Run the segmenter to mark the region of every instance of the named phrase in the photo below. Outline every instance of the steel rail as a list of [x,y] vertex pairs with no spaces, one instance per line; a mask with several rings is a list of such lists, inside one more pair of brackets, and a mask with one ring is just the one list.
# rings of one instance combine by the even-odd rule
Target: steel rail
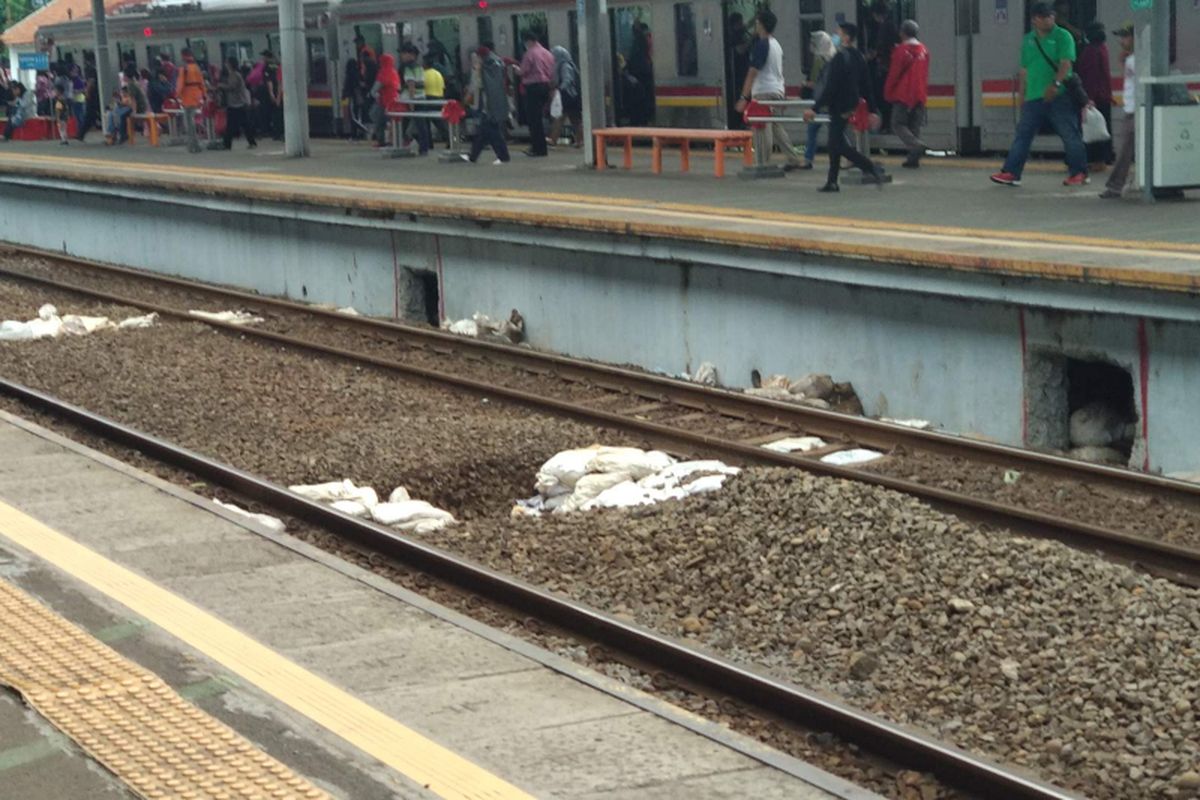
[[692,681],[719,696],[727,696],[808,729],[827,730],[873,753],[910,768],[931,772],[971,794],[997,800],[1081,800],[1076,795],[819,694],[757,672],[457,556],[399,534],[386,527],[343,514],[254,475],[0,377],[0,391],[113,442],[123,445],[285,514],[326,529],[462,589],[527,614],[531,614],[575,634]]
[[[299,314],[333,320],[341,325],[394,334],[463,351],[487,354],[492,359],[524,366],[538,372],[555,374],[563,378],[652,399],[661,399],[689,408],[797,430],[835,442],[848,441],[886,451],[900,447],[1020,469],[1034,470],[1083,483],[1098,483],[1125,490],[1146,490],[1187,502],[1200,502],[1200,485],[1119,467],[1089,463],[1047,453],[894,424],[858,416],[782,402],[624,368],[450,334],[446,332],[384,320],[344,314],[299,303],[98,262],[26,246],[4,244],[11,251],[54,260],[87,269]],[[0,267],[0,275],[21,279],[34,278],[26,273]]]
[[179,309],[130,298],[45,277],[19,274],[0,269],[0,276],[9,275],[46,286],[80,293],[95,299],[157,312],[165,317],[197,322],[250,339],[256,339],[375,367],[484,396],[498,398],[539,411],[552,413],[592,424],[638,434],[648,446],[688,455],[702,455],[740,463],[799,468],[816,475],[865,483],[916,497],[947,513],[1027,535],[1056,540],[1079,549],[1102,552],[1108,558],[1142,568],[1154,574],[1185,585],[1200,586],[1200,551],[1037,511],[1030,510],[874,472],[829,464],[814,458],[768,450],[764,448],[694,432],[465,377],[250,327],[200,318]]

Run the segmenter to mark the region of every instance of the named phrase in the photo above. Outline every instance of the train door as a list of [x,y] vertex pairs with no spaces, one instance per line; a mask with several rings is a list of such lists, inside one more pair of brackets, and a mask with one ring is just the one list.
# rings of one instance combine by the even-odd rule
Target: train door
[[458,17],[445,17],[428,20],[428,39],[426,51],[434,54],[440,61],[436,67],[448,77],[448,83],[463,74],[463,64],[460,27]]
[[722,24],[724,47],[723,92],[727,128],[740,129],[746,127],[735,107],[749,69],[749,55],[754,36],[754,18],[762,4],[756,0],[722,0]]
[[220,42],[220,55],[223,63],[231,58],[235,58],[239,65],[245,65],[253,63],[255,60],[252,41],[248,40],[240,41],[224,41]]
[[645,6],[625,6],[610,10],[610,41],[613,63],[615,112],[619,123],[622,119],[635,126],[646,126],[655,119],[655,87],[653,57],[653,35],[650,26],[650,9]]
[[[207,69],[209,62],[209,58],[206,40],[202,39],[189,39],[185,39],[186,46],[192,50],[193,56],[198,64],[200,64],[203,69]],[[154,59],[151,59],[152,64]]]

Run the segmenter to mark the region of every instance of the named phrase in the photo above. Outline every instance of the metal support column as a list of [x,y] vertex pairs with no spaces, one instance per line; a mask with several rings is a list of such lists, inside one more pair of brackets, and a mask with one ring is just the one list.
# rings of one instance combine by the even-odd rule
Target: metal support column
[[583,136],[585,165],[594,167],[596,163],[595,143],[591,131],[607,126],[606,109],[605,62],[607,23],[607,0],[576,0],[579,35],[581,92],[583,101]]
[[1158,0],[1146,15],[1147,19],[1136,27],[1135,49],[1137,73],[1139,78],[1136,128],[1138,174],[1144,199],[1152,203],[1155,199],[1155,189],[1153,182],[1155,153],[1154,148],[1155,131],[1154,124],[1155,86],[1144,78],[1166,76],[1169,72],[1170,10],[1168,0]]
[[95,66],[97,77],[97,90],[100,107],[102,111],[111,93],[119,84],[117,73],[114,69],[107,35],[106,16],[104,0],[91,0],[95,55]]
[[307,66],[305,54],[305,38],[302,0],[278,0],[284,112],[285,154],[290,157],[305,157],[309,155],[309,133],[307,99]]

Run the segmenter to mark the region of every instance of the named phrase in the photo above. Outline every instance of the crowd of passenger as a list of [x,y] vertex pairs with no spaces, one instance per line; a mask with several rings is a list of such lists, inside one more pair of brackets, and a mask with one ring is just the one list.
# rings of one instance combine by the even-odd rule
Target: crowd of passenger
[[109,145],[127,142],[131,116],[147,125],[160,125],[171,112],[178,115],[191,152],[201,151],[195,117],[201,113],[211,120],[217,108],[224,111],[226,122],[222,145],[229,150],[235,139],[244,136],[250,148],[256,147],[258,133],[281,140],[283,135],[283,94],[279,61],[271,51],[263,51],[256,63],[241,63],[233,57],[218,65],[198,60],[190,48],[184,48],[178,65],[168,53],[161,53],[152,69],[138,67],[130,57],[119,74],[119,83],[102,105],[95,62],[90,53],[80,65],[70,56],[37,73],[32,88],[10,78],[6,70],[0,69],[0,102],[8,109],[3,141],[10,141],[32,118],[47,118],[61,145],[85,141],[91,132],[100,131]]

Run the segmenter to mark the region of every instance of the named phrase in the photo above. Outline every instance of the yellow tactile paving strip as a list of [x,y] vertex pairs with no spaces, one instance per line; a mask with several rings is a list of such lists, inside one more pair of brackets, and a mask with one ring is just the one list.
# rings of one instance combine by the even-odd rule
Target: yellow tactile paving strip
[[125,658],[7,582],[0,580],[0,682],[17,690],[29,704],[143,798],[173,798],[203,800],[246,798],[302,798],[316,800],[330,797],[224,725],[184,700],[157,676]]
[[[465,758],[427,738],[352,695],[312,673],[207,612],[140,575],[112,561],[11,506],[0,501],[0,538],[5,538],[128,608],[132,613],[196,649],[271,696],[445,800],[533,800],[531,796]],[[100,739],[121,729],[110,722]]]

